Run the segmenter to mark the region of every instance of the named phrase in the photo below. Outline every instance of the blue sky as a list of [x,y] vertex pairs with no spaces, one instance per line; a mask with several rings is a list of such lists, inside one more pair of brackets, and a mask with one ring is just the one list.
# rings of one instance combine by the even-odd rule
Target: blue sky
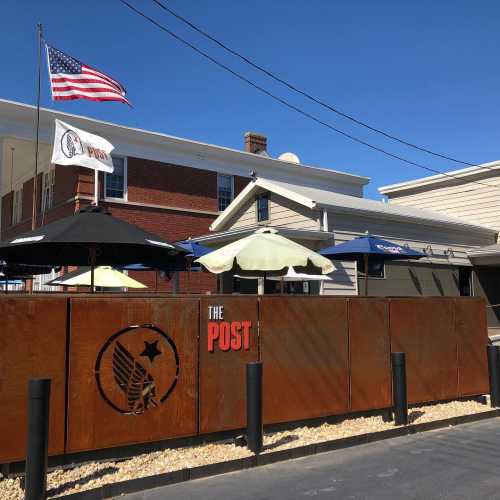
[[[498,23],[500,8],[499,1],[423,0],[416,2],[393,0],[305,0],[301,1],[285,0],[169,0],[168,5],[229,45],[307,91],[370,124],[428,148],[471,162],[500,160],[500,52],[498,48]],[[134,14],[116,0],[86,0],[77,4],[59,0],[2,0],[0,59],[0,97],[28,103],[35,103],[36,42],[35,24],[42,21],[48,43],[119,79],[127,88],[133,109],[119,103],[51,102],[45,64],[43,70],[42,105],[65,111],[239,149],[243,147],[243,133],[251,129],[268,135],[271,156],[293,150],[305,164],[327,167],[372,177],[366,196],[379,197],[375,187],[431,174],[360,146],[287,109],[229,75]],[[294,94],[231,57],[146,0],[128,0],[170,28],[260,84],[333,125],[368,141],[441,171],[461,166],[404,148],[354,125]]]

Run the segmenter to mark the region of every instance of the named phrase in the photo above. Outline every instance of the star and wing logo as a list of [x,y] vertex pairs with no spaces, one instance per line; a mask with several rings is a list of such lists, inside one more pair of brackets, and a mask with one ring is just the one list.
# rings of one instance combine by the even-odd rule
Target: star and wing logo
[[164,402],[175,388],[179,374],[179,359],[175,343],[167,334],[154,325],[134,325],[121,330],[109,338],[100,351],[96,361],[95,372],[97,385],[101,396],[112,408],[121,413],[131,415],[139,415],[158,406]]

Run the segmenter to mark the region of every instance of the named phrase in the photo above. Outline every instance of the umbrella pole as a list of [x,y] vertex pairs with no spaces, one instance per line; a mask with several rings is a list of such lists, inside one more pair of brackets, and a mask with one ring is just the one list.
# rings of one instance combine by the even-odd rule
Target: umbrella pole
[[95,280],[94,279],[94,271],[96,260],[96,249],[97,248],[94,247],[90,248],[90,256],[91,276],[91,288],[90,293],[95,293],[95,289],[94,284]]
[[364,291],[364,295],[367,296],[368,294],[368,266],[369,258],[368,254],[364,254],[364,260],[365,274]]
[[98,182],[99,177],[98,172],[99,172],[96,168],[94,175],[94,202],[95,206],[98,206],[99,193],[99,189]]

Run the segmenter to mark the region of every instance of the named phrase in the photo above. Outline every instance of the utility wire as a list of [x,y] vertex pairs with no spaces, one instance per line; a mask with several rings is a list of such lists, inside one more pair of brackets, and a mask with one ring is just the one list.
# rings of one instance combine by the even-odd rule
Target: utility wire
[[[249,85],[287,107],[325,127],[342,135],[355,142],[410,165],[462,182],[460,178],[455,175],[440,171],[397,155],[377,146],[373,145],[335,127],[328,123],[301,109],[284,99],[270,92],[214,58],[188,41],[184,39],[171,30],[132,5],[126,0],[117,0],[134,12],[174,38],[184,45],[190,48],[213,63]],[[498,189],[500,189],[500,186],[487,184],[477,181],[469,181],[477,184]]]
[[454,158],[428,149],[422,146],[416,145],[382,130],[368,124],[346,113],[301,89],[289,82],[240,53],[225,44],[167,6],[159,0],[152,0],[156,5],[187,25],[194,30],[210,40],[228,52],[274,80],[284,85],[291,90],[297,93],[323,107],[355,123],[387,138],[398,142],[407,146],[428,154],[461,164],[471,166],[476,166],[476,164]]

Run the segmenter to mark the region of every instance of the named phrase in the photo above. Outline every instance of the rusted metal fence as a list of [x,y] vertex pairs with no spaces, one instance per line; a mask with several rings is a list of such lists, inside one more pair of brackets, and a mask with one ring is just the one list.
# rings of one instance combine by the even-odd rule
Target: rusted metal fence
[[55,455],[171,439],[245,427],[245,363],[260,360],[264,366],[264,423],[277,423],[391,407],[392,401],[390,354],[395,351],[406,352],[409,403],[416,403],[483,394],[488,391],[486,305],[481,298],[380,298],[248,296],[160,297],[58,295],[54,296],[6,296],[0,298],[0,401],[0,464],[23,460],[25,453],[27,380],[32,377],[52,378],[49,454]]

